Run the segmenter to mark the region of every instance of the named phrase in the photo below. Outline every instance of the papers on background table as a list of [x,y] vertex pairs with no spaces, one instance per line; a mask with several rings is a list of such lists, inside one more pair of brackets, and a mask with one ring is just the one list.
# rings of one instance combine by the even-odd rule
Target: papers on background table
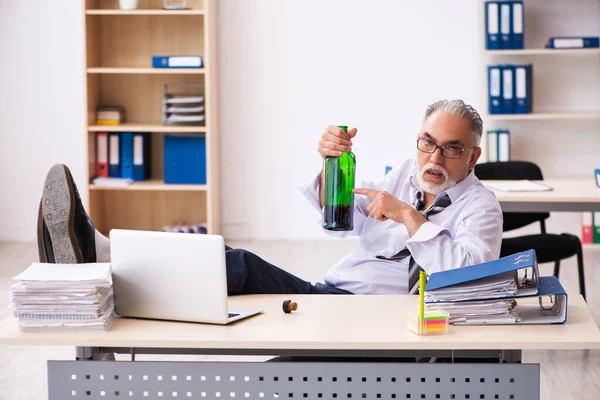
[[24,331],[87,330],[108,330],[114,319],[114,308],[111,263],[68,264],[34,263],[24,271],[12,279],[17,282],[10,287],[10,302],[14,309],[14,314],[19,320],[20,329]]
[[490,189],[507,192],[529,192],[552,191],[553,187],[548,186],[541,183],[529,180],[516,180],[514,181],[510,181],[494,182],[494,183],[483,181],[484,186]]

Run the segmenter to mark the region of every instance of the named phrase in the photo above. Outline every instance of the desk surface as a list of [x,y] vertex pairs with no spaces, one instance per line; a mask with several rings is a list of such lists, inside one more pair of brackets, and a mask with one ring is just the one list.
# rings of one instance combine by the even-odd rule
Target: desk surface
[[[493,190],[504,211],[512,212],[559,211],[600,211],[600,190],[595,184],[593,177],[588,179],[582,178],[558,178],[546,179],[540,182],[552,187],[553,191],[535,192],[505,192]],[[502,183],[508,181],[482,180],[482,184],[491,183]]]
[[[290,295],[255,295],[230,297],[230,307],[257,307],[265,309],[264,313],[228,326],[121,318],[116,321],[108,332],[62,333],[25,333],[20,331],[17,319],[9,315],[0,320],[0,344],[112,347],[214,349],[371,350],[522,349],[600,349],[600,332],[581,296],[569,297],[568,321],[565,325],[511,326],[451,326],[448,335],[419,337],[407,330],[407,312],[418,305],[418,296],[400,295],[394,296]],[[287,315],[281,309],[282,301],[288,299],[297,301],[299,309]]]

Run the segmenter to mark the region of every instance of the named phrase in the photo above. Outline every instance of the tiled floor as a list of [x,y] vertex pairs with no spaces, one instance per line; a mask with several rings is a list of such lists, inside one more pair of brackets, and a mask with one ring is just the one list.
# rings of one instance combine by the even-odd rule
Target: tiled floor
[[[600,399],[600,350],[588,351],[524,351],[524,362],[542,363],[541,400],[595,400]],[[46,359],[74,359],[74,349],[69,347],[46,347],[0,346],[0,399],[29,400],[47,399]],[[257,253],[267,260],[305,279],[313,282],[321,280],[325,270],[355,246],[353,241],[332,240],[328,241],[271,241],[236,243],[227,243],[233,247],[241,247]],[[0,242],[0,292],[6,295],[0,297],[0,309],[8,306],[8,291],[12,278],[32,262],[37,260],[37,251],[35,243],[20,243]],[[596,321],[600,321],[600,292],[596,290],[600,275],[600,247],[587,247],[584,252],[588,301],[589,307]],[[561,281],[570,295],[578,295],[578,285],[575,258],[564,261],[562,268]],[[542,265],[542,274],[552,274],[552,265]],[[215,360],[224,357],[186,357],[194,359]],[[265,357],[255,357],[250,360],[263,360]]]

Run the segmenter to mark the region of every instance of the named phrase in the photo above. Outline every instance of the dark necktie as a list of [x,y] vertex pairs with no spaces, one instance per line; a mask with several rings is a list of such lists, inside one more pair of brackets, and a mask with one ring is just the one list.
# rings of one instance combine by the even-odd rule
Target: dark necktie
[[[422,193],[417,190],[415,203],[414,205],[416,209],[422,213],[426,219],[433,215],[438,214],[451,204],[451,201],[448,195],[446,194],[436,199],[430,207],[423,211],[422,210],[425,204],[422,198]],[[409,294],[413,294],[417,293],[419,286],[419,273],[422,269],[414,260],[412,257],[410,257],[408,272],[408,284]],[[406,257],[411,255],[407,247],[391,257],[377,256],[377,258],[382,259],[396,261],[402,260]]]

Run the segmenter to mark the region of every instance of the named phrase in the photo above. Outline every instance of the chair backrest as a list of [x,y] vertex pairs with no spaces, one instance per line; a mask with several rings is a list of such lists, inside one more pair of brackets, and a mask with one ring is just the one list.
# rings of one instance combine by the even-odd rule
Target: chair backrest
[[[475,167],[475,175],[481,180],[521,180],[525,179],[534,180],[543,180],[543,176],[541,170],[535,163],[524,161],[509,161],[505,162],[493,162],[477,164]],[[508,231],[520,228],[535,222],[540,222],[542,233],[545,233],[545,220],[551,215],[548,213],[503,213],[504,218],[503,231]]]

